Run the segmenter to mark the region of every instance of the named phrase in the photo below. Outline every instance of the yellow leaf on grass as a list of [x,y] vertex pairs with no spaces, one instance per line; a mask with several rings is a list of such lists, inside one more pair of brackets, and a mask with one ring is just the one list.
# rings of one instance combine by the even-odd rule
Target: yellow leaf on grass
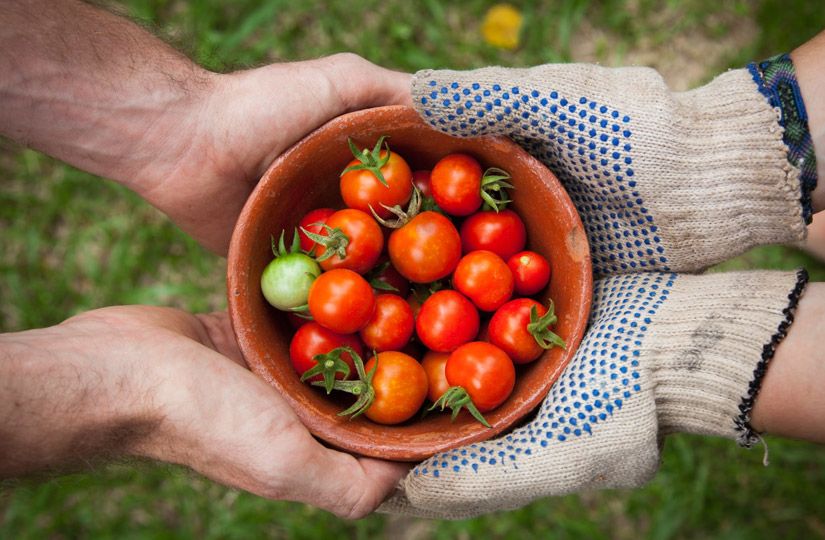
[[519,43],[519,36],[523,20],[523,16],[519,10],[510,4],[496,4],[489,9],[486,14],[482,26],[482,36],[487,43],[493,46],[506,49],[514,49],[518,47]]

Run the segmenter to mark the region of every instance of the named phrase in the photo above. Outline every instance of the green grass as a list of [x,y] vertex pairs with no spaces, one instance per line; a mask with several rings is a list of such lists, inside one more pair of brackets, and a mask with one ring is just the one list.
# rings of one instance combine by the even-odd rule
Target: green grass
[[[772,466],[763,468],[761,448],[743,452],[728,441],[676,435],[665,446],[661,471],[647,487],[637,490],[590,493],[540,501],[519,510],[458,522],[425,522],[376,516],[350,523],[301,504],[269,501],[224,488],[180,468],[147,463],[113,465],[51,480],[10,483],[0,488],[0,538],[401,538],[403,533],[415,538],[778,538],[825,537],[825,453],[822,448],[799,442],[769,439]],[[706,65],[705,79],[720,70],[796,46],[825,26],[825,14],[815,2],[746,1],[556,0],[518,2],[527,15],[521,48],[515,51],[496,50],[480,41],[479,24],[490,2],[471,0],[465,2],[370,0],[363,2],[244,0],[229,3],[216,0],[131,0],[118,5],[211,69],[225,70],[352,50],[380,64],[406,70],[436,67],[468,68],[492,64],[519,66],[573,59],[586,40],[594,39],[597,59],[614,63],[642,47],[657,49],[681,38],[712,44],[742,23],[755,26],[752,38],[725,51],[716,65]],[[2,236],[0,263],[0,330],[7,331],[51,325],[81,311],[110,304],[133,303],[173,305],[193,310],[222,309],[224,261],[206,252],[129,191],[8,143],[0,149],[0,229]],[[814,279],[825,280],[825,267],[794,249],[764,246],[723,265],[719,269],[808,267]]]

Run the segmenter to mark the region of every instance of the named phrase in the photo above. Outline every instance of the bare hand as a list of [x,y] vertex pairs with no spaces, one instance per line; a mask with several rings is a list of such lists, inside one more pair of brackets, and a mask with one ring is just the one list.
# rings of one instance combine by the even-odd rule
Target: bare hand
[[274,389],[245,368],[225,313],[195,316],[175,309],[134,306],[106,308],[79,315],[54,328],[4,335],[0,350],[9,361],[0,364],[0,418],[8,429],[0,445],[0,478],[51,468],[57,468],[105,456],[134,455],[185,465],[219,482],[269,498],[306,502],[346,518],[359,518],[373,511],[394,489],[409,467],[403,464],[358,457],[326,448],[316,441]]

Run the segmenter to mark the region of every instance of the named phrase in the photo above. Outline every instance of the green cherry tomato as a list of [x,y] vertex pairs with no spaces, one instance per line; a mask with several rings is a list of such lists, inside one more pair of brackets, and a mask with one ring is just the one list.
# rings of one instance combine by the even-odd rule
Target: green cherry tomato
[[265,298],[272,305],[281,310],[289,310],[307,304],[310,286],[321,273],[321,268],[315,260],[299,250],[299,240],[296,232],[292,248],[289,253],[284,247],[283,234],[281,236],[280,245],[277,252],[273,241],[273,251],[277,257],[265,267],[261,277],[261,288]]

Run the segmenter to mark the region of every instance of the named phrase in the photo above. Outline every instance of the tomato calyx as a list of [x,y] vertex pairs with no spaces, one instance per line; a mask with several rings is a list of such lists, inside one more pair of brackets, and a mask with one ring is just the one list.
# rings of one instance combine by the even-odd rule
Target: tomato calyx
[[[380,169],[389,162],[391,152],[389,147],[385,140],[389,136],[381,136],[374,147],[371,151],[366,148],[359,150],[350,137],[346,140],[353,155],[360,163],[346,168],[342,171],[341,176],[351,171],[362,170],[367,170],[373,174],[385,188],[389,186]],[[387,152],[382,158],[381,153],[382,144]]]
[[485,171],[482,177],[480,195],[484,203],[483,209],[498,212],[506,207],[512,200],[508,198],[508,194],[507,189],[512,189],[515,187],[507,181],[511,179],[510,174],[502,169],[493,166]]
[[324,247],[324,252],[315,258],[317,262],[321,262],[330,258],[336,255],[341,259],[345,259],[347,255],[347,248],[350,242],[349,237],[339,228],[332,228],[324,223],[319,223],[323,230],[327,231],[327,235],[322,235],[311,232],[304,228],[300,228],[304,234],[318,245]]
[[479,422],[490,429],[491,426],[477,408],[466,390],[460,386],[453,386],[446,390],[428,410],[431,411],[439,407],[442,412],[449,407],[452,411],[451,420],[454,421],[462,408],[466,408],[471,415]]
[[[378,364],[377,360],[371,370],[366,373],[363,361],[356,351],[349,347],[341,347],[345,352],[349,353],[353,360],[358,377],[358,379],[349,381],[333,379],[332,389],[346,392],[357,396],[357,399],[353,405],[346,409],[338,413],[338,416],[350,416],[350,419],[356,418],[370,408],[375,399],[375,391],[372,383]],[[315,386],[325,386],[326,381],[313,381],[311,384]]]
[[349,347],[338,347],[324,354],[317,354],[311,358],[317,363],[300,377],[301,383],[319,374],[323,377],[323,381],[316,381],[321,383],[325,389],[328,395],[332,392],[337,373],[342,373],[344,379],[350,375],[350,369],[348,365],[342,358],[342,354],[354,354],[354,350]]
[[289,250],[286,249],[285,242],[285,230],[282,230],[279,239],[277,246],[273,235],[270,236],[271,240],[271,247],[274,257],[276,258],[290,254],[297,253],[304,253],[300,246],[300,238],[297,229],[294,229],[293,240]]
[[554,312],[554,303],[550,300],[547,312],[539,318],[536,305],[531,306],[530,313],[530,321],[527,326],[527,330],[534,338],[539,346],[546,350],[554,346],[558,346],[566,350],[566,342],[559,336],[550,330],[550,327],[554,325],[557,321],[557,317]]
[[381,206],[394,215],[397,219],[388,220],[380,217],[370,205],[370,209],[375,219],[382,225],[391,229],[398,229],[405,225],[422,211],[422,196],[420,190],[414,185],[408,206],[406,210],[402,210],[398,205],[390,207],[381,203]]

